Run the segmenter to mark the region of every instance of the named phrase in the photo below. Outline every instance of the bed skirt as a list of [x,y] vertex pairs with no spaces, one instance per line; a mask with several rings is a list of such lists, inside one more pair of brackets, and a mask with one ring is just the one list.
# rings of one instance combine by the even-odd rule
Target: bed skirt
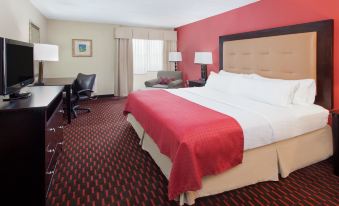
[[[329,158],[333,153],[333,143],[331,127],[327,125],[326,127],[309,133],[292,138],[268,145],[244,151],[243,160],[242,164],[217,175],[209,176],[204,177],[202,181],[202,189],[195,191],[188,191],[180,195],[180,205],[185,203],[191,205],[195,203],[195,199],[201,197],[218,194],[223,192],[266,181],[279,181],[279,174],[285,179],[291,172]],[[144,130],[132,114],[128,114],[127,120],[131,123],[142,143],[142,148],[149,153],[168,180],[172,164],[170,159],[161,153],[152,139]]]

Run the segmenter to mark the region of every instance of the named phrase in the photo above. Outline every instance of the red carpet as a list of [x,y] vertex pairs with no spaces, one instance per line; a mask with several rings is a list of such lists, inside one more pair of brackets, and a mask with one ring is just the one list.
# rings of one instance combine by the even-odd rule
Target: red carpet
[[[151,205],[179,205],[167,199],[167,181],[157,166],[148,154],[139,147],[137,135],[122,113],[125,100],[114,100],[110,98],[87,102],[86,106],[91,107],[92,112],[81,115],[65,128],[65,137],[64,150],[60,157],[50,191],[48,194],[47,205],[112,205],[125,206],[142,205],[146,206]],[[254,185],[210,197],[197,199],[196,206],[241,205],[339,205],[339,177],[333,176],[331,161],[327,160],[292,173],[289,177],[278,182],[267,182]]]

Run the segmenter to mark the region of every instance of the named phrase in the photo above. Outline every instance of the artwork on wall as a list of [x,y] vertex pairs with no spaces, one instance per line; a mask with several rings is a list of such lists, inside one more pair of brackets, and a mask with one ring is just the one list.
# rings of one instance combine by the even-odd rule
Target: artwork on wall
[[[30,21],[29,24],[29,43],[40,43],[40,29],[37,25]],[[38,73],[39,67],[38,69],[39,64],[35,62],[34,65],[34,76],[37,77],[38,77]]]
[[92,40],[84,39],[73,39],[72,42],[72,56],[75,57],[92,57]]
[[29,42],[32,43],[40,43],[40,28],[33,23],[31,21],[29,24]]

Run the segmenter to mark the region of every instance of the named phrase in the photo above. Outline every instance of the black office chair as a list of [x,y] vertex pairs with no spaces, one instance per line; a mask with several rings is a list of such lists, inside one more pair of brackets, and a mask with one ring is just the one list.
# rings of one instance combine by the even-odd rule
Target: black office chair
[[90,112],[90,108],[81,108],[79,104],[78,105],[79,101],[92,99],[92,96],[91,96],[96,76],[96,74],[87,75],[80,73],[79,73],[72,87],[72,94],[71,98],[72,106],[72,113],[76,119],[77,115],[77,112],[75,111],[80,110]]

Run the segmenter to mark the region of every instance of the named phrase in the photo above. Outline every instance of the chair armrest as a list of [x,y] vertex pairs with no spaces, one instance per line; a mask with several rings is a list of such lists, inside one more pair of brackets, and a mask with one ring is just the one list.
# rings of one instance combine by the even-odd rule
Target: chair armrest
[[178,80],[173,81],[168,84],[168,88],[179,88],[183,86],[183,80],[180,79]]
[[82,89],[84,90],[80,90],[76,92],[77,97],[80,98],[80,94],[86,92],[94,93],[92,92],[95,92],[90,89]]
[[151,87],[159,83],[160,82],[159,79],[154,79],[146,81],[145,82],[145,86],[147,87]]

